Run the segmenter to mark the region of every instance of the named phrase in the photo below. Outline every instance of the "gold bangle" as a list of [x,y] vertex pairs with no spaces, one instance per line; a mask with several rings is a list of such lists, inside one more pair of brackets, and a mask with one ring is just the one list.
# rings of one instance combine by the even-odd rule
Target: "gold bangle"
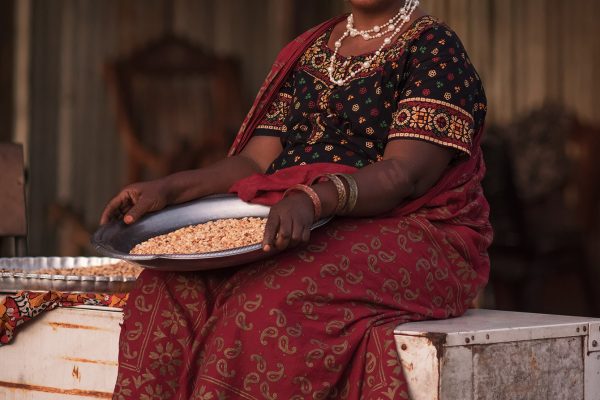
[[348,194],[345,186],[341,178],[340,178],[334,174],[325,174],[315,177],[309,184],[312,185],[321,178],[325,178],[331,181],[334,185],[336,189],[337,193],[337,203],[335,208],[332,214],[336,215],[345,208],[348,200]]
[[300,184],[296,184],[286,190],[283,195],[284,199],[290,192],[299,191],[305,193],[310,199],[313,205],[314,215],[314,222],[320,219],[322,211],[322,205],[320,199],[315,191],[310,186]]
[[348,194],[345,186],[341,178],[340,178],[334,174],[328,174],[326,175],[334,185],[336,189],[338,196],[338,201],[335,209],[333,212],[335,216],[342,211],[347,205],[348,199]]
[[355,179],[352,175],[339,173],[335,175],[345,179],[348,185],[349,191],[348,199],[346,204],[344,208],[337,215],[347,215],[352,212],[356,205],[358,198],[358,186]]

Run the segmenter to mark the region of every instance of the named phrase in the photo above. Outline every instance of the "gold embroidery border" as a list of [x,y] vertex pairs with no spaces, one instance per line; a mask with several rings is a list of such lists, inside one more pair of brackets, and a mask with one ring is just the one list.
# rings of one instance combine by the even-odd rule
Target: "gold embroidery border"
[[267,125],[262,124],[264,125],[259,125],[255,128],[258,129],[263,129],[272,130],[276,131],[283,132],[283,127],[284,126],[280,127],[275,126]]
[[439,100],[426,98],[422,97],[413,97],[401,100],[400,100],[398,104],[408,103],[415,102],[422,102],[435,104],[444,106],[451,109],[461,113],[467,118],[472,125],[474,125],[474,119],[472,115],[468,112],[462,108],[455,105],[454,104]]
[[397,133],[392,133],[388,135],[388,139],[401,138],[411,138],[418,139],[431,142],[447,147],[449,147],[460,150],[471,156],[471,151],[466,147],[462,146],[449,142],[444,141],[434,138],[430,136],[413,133],[405,132],[395,132]]

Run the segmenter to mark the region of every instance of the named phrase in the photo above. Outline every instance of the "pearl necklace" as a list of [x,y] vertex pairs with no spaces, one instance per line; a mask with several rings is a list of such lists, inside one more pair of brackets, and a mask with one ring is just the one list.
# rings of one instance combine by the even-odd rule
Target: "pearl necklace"
[[[376,57],[380,55],[383,48],[391,43],[392,38],[400,32],[405,23],[409,21],[412,14],[419,4],[419,0],[406,0],[404,5],[395,16],[382,25],[376,25],[372,28],[367,30],[358,30],[354,28],[354,18],[352,14],[348,15],[346,29],[343,35],[334,44],[335,48],[334,52],[330,58],[330,64],[328,69],[330,81],[336,85],[341,86],[346,84],[359,73],[365,69],[369,68]],[[349,75],[344,78],[335,79],[335,59],[342,45],[343,40],[349,37],[361,36],[365,40],[370,40],[386,36],[384,35],[389,34],[375,53],[364,61],[356,71],[349,71]],[[350,63],[347,60],[342,66],[345,67]]]

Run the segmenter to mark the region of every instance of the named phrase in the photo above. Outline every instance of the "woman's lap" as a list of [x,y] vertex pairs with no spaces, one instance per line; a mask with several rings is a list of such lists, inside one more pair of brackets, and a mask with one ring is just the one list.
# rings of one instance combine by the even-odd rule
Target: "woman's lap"
[[268,261],[233,269],[187,274],[144,272],[130,297],[120,343],[120,366],[115,398],[221,398],[322,398],[327,397],[357,399],[377,398],[387,393],[390,398],[404,398],[405,387],[393,342],[393,328],[399,323],[426,318],[441,318],[462,314],[487,278],[486,273],[479,274],[471,269],[455,240],[418,216],[398,219],[340,220],[314,233],[309,246],[281,254]]

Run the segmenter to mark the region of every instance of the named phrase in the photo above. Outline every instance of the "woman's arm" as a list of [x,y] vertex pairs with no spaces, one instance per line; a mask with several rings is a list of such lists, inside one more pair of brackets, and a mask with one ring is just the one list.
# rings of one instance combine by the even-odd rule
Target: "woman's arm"
[[[358,198],[355,209],[349,215],[354,216],[374,216],[391,210],[405,200],[419,197],[426,193],[440,178],[453,157],[452,150],[427,142],[414,140],[397,140],[388,143],[386,147],[383,160],[358,170],[353,175],[358,185]],[[324,212],[332,213],[337,203],[337,193],[333,185],[329,181],[316,186],[315,189],[322,199]]]
[[[439,180],[454,155],[451,150],[428,142],[412,140],[396,140],[387,144],[383,160],[360,169],[353,174],[358,188],[358,196],[356,206],[349,215],[360,217],[376,216],[391,210],[405,200],[421,196]],[[303,193],[293,193],[272,207],[263,240],[263,246],[266,252],[274,247],[280,250],[309,241],[310,230],[314,217],[313,205],[309,197]],[[337,205],[338,199],[337,191],[333,183],[327,181],[312,185],[322,204],[322,218],[332,215]]]
[[181,203],[216,193],[226,193],[231,185],[238,180],[255,173],[263,173],[274,159],[278,156],[282,149],[280,141],[278,137],[258,136],[251,139],[242,152],[238,155],[223,159],[205,168],[180,172],[153,181],[136,183],[127,186],[118,193],[107,205],[102,214],[100,223],[104,224],[111,219],[122,218],[128,224],[133,223],[146,213],[159,210],[168,205]]

